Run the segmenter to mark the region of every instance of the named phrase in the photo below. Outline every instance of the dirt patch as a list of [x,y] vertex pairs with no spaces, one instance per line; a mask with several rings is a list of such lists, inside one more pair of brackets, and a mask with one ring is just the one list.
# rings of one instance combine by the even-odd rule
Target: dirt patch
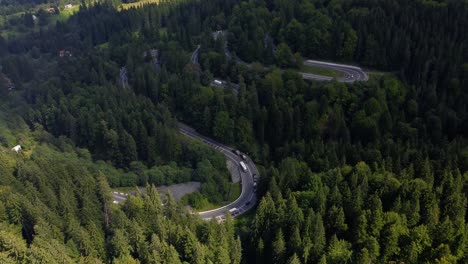
[[161,186],[157,187],[157,190],[162,193],[166,193],[167,191],[171,192],[171,193],[175,200],[176,201],[180,200],[184,195],[192,193],[196,191],[200,191],[201,187],[201,183],[199,182],[185,182],[187,183],[182,183],[169,186]]
[[[167,190],[171,193],[175,201],[178,202],[181,198],[187,194],[193,193],[193,192],[201,190],[201,182],[185,182],[187,183],[182,183],[169,186],[160,186],[156,188],[159,193],[162,200],[164,201]],[[118,204],[126,200],[128,195],[136,196],[137,191],[134,189],[138,187],[125,187],[123,188],[116,188],[112,193],[114,203]],[[138,189],[143,195],[146,191],[146,187],[142,187]]]
[[226,165],[231,175],[232,182],[235,183],[240,182],[241,178],[241,177],[238,164],[236,164],[229,160],[227,160],[226,163]]
[[[173,184],[175,185],[165,186],[160,186],[156,187],[157,190],[160,194],[161,198],[165,198],[164,197],[168,190],[172,195],[175,201],[179,201],[184,195],[192,193],[196,191],[200,191],[201,187],[201,183],[199,182],[185,182],[187,183]],[[122,191],[131,195],[136,195],[136,191],[132,190],[133,191]],[[146,187],[141,187],[143,188],[139,188],[140,191],[143,195],[146,191]]]

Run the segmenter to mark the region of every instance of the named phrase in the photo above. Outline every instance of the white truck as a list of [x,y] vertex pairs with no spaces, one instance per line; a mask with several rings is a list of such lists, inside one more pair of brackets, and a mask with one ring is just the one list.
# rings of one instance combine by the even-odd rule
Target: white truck
[[245,172],[247,172],[247,168],[246,164],[242,161],[239,162],[241,163],[239,163],[241,167],[241,169]]

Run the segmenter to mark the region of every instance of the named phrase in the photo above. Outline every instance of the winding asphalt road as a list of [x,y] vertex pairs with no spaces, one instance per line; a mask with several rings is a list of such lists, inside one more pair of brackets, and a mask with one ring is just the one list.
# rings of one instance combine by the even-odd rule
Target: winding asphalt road
[[[313,60],[307,60],[302,63],[306,66],[316,67],[333,70],[338,72],[343,75],[339,77],[334,77],[315,74],[310,73],[300,72],[300,74],[303,78],[307,80],[326,81],[330,81],[335,80],[339,82],[351,83],[358,81],[368,81],[368,74],[359,67],[351,65],[341,64],[321,61]],[[192,54],[191,59],[191,63],[198,64],[198,56],[200,45],[198,45],[196,50]],[[250,67],[250,64],[244,62],[239,58],[235,56],[237,64],[247,65],[245,66]],[[227,47],[227,43],[225,43],[225,54],[228,58],[232,57]],[[225,85],[220,85],[213,83],[216,86],[220,86],[225,88]],[[269,69],[266,66],[265,69]]]
[[[191,138],[200,140],[205,144],[222,153],[225,157],[238,166],[241,177],[242,190],[240,196],[233,202],[222,207],[207,211],[198,212],[200,217],[205,220],[209,220],[214,219],[220,222],[224,221],[226,213],[235,208],[238,210],[231,216],[236,217],[243,214],[254,207],[257,201],[254,183],[254,177],[258,177],[259,173],[254,163],[247,155],[245,160],[231,151],[232,149],[207,137],[201,135],[191,128],[179,122],[179,132]],[[128,194],[116,192],[112,193],[114,203],[118,204],[123,202],[127,199]],[[244,161],[247,167],[247,171],[245,173],[240,167],[240,161]]]
[[198,212],[201,218],[205,220],[210,220],[214,218],[219,221],[224,220],[227,212],[232,209],[237,208],[237,213],[232,217],[236,217],[243,214],[254,207],[257,201],[254,184],[254,175],[259,176],[258,171],[252,160],[247,155],[245,160],[233,153],[231,148],[226,146],[211,139],[203,136],[198,133],[193,129],[183,124],[179,123],[179,131],[183,134],[189,137],[200,140],[207,145],[222,153],[228,159],[240,167],[240,161],[244,161],[247,167],[247,172],[242,171],[240,168],[242,189],[240,196],[233,202],[225,206],[208,211]]
[[329,69],[342,73],[343,77],[337,77],[337,78],[301,72],[300,74],[302,75],[304,79],[316,80],[323,81],[330,81],[335,79],[339,82],[347,82],[364,81],[368,81],[369,77],[360,67],[349,65],[333,63],[313,60],[304,60],[304,65],[308,66],[324,68]]

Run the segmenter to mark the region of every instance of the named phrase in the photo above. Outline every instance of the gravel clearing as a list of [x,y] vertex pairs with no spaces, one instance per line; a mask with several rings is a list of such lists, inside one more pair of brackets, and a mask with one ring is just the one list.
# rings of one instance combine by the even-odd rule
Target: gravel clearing
[[[199,182],[185,182],[187,183],[173,184],[175,185],[166,186],[164,185],[156,187],[157,190],[160,194],[163,199],[164,194],[165,195],[167,191],[171,192],[172,195],[175,201],[179,201],[184,195],[192,193],[196,191],[200,191],[201,187],[201,183]],[[144,194],[146,190],[146,186],[139,189],[141,193]],[[136,191],[130,191],[129,194],[132,195],[136,195]],[[116,194],[114,194],[114,200],[116,200]]]
[[241,177],[238,164],[234,164],[233,162],[228,159],[226,162],[226,165],[231,175],[232,182],[235,183],[240,182],[241,178]]
[[175,201],[177,201],[181,199],[184,195],[192,193],[196,191],[200,191],[201,187],[201,183],[199,182],[185,182],[187,183],[182,183],[169,186],[161,186],[157,187],[157,190],[161,193],[166,193],[167,191],[171,192],[172,196],[173,196]]

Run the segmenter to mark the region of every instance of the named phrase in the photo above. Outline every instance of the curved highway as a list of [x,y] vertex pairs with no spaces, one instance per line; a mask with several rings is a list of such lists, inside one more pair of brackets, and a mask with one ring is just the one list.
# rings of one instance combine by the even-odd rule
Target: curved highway
[[[233,152],[232,149],[211,139],[198,134],[195,130],[179,122],[179,132],[191,138],[200,140],[205,144],[220,152],[234,164],[238,167],[241,177],[241,182],[242,188],[240,196],[233,202],[227,205],[209,211],[197,212],[203,220],[210,220],[214,218],[216,221],[221,222],[225,220],[226,213],[230,213],[234,217],[240,216],[255,206],[257,201],[255,181],[257,181],[259,173],[254,163],[245,153],[243,158]],[[118,192],[113,192],[112,194],[114,203],[117,204],[124,202],[127,198],[129,194]],[[240,166],[241,160],[245,163],[247,170],[243,171]]]
[[343,74],[343,76],[335,78],[334,77],[318,75],[314,74],[300,72],[304,79],[324,81],[330,81],[335,79],[339,82],[345,82],[366,81],[369,79],[368,75],[359,67],[354,66],[350,65],[340,64],[327,62],[312,60],[304,60],[304,65],[308,66],[317,67],[334,70]]
[[232,148],[226,146],[211,139],[198,134],[195,130],[183,124],[179,123],[179,131],[183,134],[189,137],[200,140],[207,145],[222,153],[226,158],[230,160],[235,164],[240,167],[240,162],[242,161],[246,164],[247,168],[246,172],[239,168],[241,175],[241,180],[242,190],[240,196],[233,202],[225,206],[208,211],[198,212],[201,218],[205,220],[210,220],[214,218],[219,222],[223,221],[227,212],[234,209],[233,218],[243,214],[254,207],[257,201],[254,183],[254,177],[257,178],[259,174],[255,164],[247,155],[245,160],[238,155],[232,152]]
[[[368,81],[369,78],[367,73],[359,67],[351,65],[341,64],[321,61],[313,60],[306,60],[302,63],[306,66],[316,67],[333,70],[338,72],[343,75],[339,77],[334,77],[302,72],[298,72],[302,77],[307,80],[326,81],[330,81],[335,80],[339,82],[343,82],[350,83],[358,81]],[[197,45],[197,49],[193,52],[190,60],[192,64],[198,64],[199,52],[201,45]],[[227,40],[224,44],[225,53],[226,57],[230,58],[232,57],[227,46]],[[251,65],[242,61],[239,57],[235,56],[236,63],[244,65],[250,67]],[[218,35],[226,33],[223,31],[213,32],[213,38],[217,39]],[[215,83],[214,82],[215,86],[220,86]],[[268,66],[263,68],[268,69]]]

